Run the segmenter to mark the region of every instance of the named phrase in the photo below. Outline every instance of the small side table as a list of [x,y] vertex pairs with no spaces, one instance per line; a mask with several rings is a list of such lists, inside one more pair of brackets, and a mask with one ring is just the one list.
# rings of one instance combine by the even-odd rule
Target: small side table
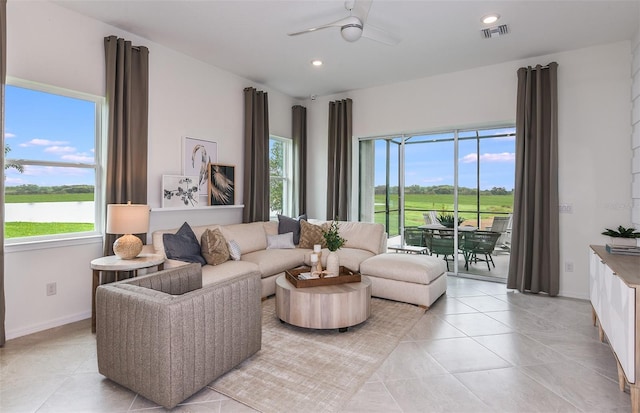
[[417,254],[427,254],[427,247],[417,246],[406,245],[402,246],[395,245],[393,246],[387,246],[388,250],[392,250],[396,252],[414,253]]
[[158,271],[163,270],[165,258],[164,255],[143,253],[133,259],[127,260],[123,260],[116,256],[108,256],[91,260],[91,268],[93,272],[92,316],[92,332],[95,333],[96,329],[96,303],[95,301],[97,288],[101,283],[100,277],[103,271],[108,271],[115,272],[117,281],[119,272],[133,272],[133,276],[136,277],[138,270],[158,266]]

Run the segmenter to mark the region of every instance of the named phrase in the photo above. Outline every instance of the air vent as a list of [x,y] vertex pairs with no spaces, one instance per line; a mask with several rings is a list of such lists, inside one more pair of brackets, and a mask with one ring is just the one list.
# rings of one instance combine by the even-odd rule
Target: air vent
[[481,30],[483,38],[487,39],[497,37],[508,34],[509,32],[508,26],[506,24],[502,25],[496,26]]

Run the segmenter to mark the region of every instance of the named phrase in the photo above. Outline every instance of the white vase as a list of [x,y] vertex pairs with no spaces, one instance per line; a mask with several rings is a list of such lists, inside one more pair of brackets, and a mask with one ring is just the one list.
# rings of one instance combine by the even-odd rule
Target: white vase
[[330,251],[327,257],[326,264],[326,269],[329,274],[330,272],[330,276],[338,276],[339,274],[339,258],[337,253],[333,251]]
[[628,238],[614,237],[610,237],[611,243],[611,245],[620,246],[636,246],[637,242],[635,238]]

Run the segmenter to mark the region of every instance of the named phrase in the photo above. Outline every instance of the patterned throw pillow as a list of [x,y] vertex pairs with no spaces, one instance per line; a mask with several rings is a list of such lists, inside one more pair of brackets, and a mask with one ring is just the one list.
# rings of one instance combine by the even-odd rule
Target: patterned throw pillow
[[201,253],[209,265],[218,265],[229,260],[230,255],[226,240],[218,227],[214,229],[207,229],[203,234],[201,238]]
[[202,265],[206,265],[206,261],[201,254],[201,248],[193,231],[186,221],[175,234],[171,234],[167,233],[163,234],[163,242],[167,258],[188,262],[199,263]]
[[310,249],[314,247],[315,244],[320,244],[322,248],[326,248],[326,241],[323,236],[323,226],[312,224],[302,219],[300,222],[301,231],[300,236],[300,241],[298,245],[301,248],[306,248]]
[[237,242],[233,240],[229,240],[228,242],[228,246],[231,259],[236,261],[240,260],[241,256],[241,251],[240,247]]

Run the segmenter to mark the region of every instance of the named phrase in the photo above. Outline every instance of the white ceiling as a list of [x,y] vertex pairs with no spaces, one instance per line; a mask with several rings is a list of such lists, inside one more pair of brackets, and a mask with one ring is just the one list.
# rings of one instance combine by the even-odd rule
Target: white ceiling
[[[397,46],[389,46],[363,38],[351,44],[341,38],[339,28],[331,28],[293,37],[286,34],[337,20],[349,15],[342,0],[255,1],[187,0],[53,0],[58,4],[145,38],[294,97],[307,98],[312,95],[327,95],[355,89],[364,88],[601,44],[631,39],[637,29],[640,15],[638,1],[560,1],[522,0],[500,1],[433,1],[373,0],[367,23],[387,30],[402,40]],[[482,39],[480,31],[484,26],[479,19],[490,12],[501,14],[498,24],[508,24],[511,34],[491,39]],[[310,61],[316,58],[323,60],[325,64],[319,68],[312,67]]]

